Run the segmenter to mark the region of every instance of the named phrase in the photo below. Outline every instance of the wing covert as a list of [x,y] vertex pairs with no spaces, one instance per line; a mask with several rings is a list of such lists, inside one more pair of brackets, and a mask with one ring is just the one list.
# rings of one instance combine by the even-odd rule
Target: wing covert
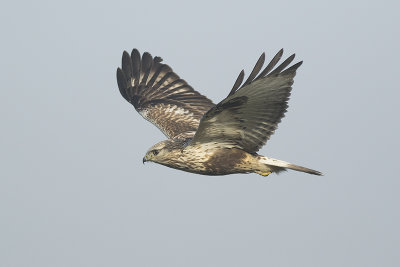
[[161,63],[162,59],[158,57],[153,58],[150,54],[146,52],[141,56],[137,49],[134,48],[130,56],[128,52],[124,51],[122,58],[122,68],[117,68],[117,80],[119,89],[122,96],[147,120],[151,122],[159,128],[167,137],[172,138],[186,132],[195,131],[198,127],[201,118],[208,110],[214,106],[211,100],[196,91],[175,73],[168,65]]

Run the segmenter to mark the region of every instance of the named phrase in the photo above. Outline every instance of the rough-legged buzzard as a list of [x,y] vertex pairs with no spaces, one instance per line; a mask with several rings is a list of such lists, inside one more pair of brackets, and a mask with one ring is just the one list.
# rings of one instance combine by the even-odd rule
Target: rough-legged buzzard
[[288,102],[296,70],[303,62],[299,62],[289,67],[294,58],[294,54],[275,67],[282,56],[283,50],[279,51],[267,66],[263,69],[265,54],[261,55],[251,73],[244,83],[244,70],[241,71],[228,96],[216,105],[210,100],[196,91],[182,79],[167,65],[162,63],[161,57],[152,57],[147,51],[141,56],[138,50],[134,49],[130,55],[125,51],[122,58],[122,68],[117,68],[117,79],[120,92],[125,99],[147,120],[153,123],[169,138],[150,147],[142,162],[150,161],[174,168],[189,172],[207,175],[223,175],[237,173],[256,173],[265,176],[273,172],[278,172],[289,169],[322,176],[321,172],[299,166],[283,161],[259,155],[257,151],[261,148],[275,131],[288,106]]

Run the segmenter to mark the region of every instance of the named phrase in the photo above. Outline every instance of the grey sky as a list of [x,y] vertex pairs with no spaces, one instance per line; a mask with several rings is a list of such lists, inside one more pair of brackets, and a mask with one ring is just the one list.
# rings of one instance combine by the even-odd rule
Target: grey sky
[[[150,266],[396,266],[400,266],[399,162],[399,46],[399,4],[395,1],[372,2],[360,1],[246,1],[239,3],[205,1],[183,3],[168,1],[146,3],[137,1],[67,1],[60,3],[48,1],[3,2],[0,19],[1,37],[0,144],[0,266]],[[142,157],[149,147],[165,136],[143,118],[119,95],[115,75],[123,51],[135,48],[159,56],[196,89],[217,102],[227,95],[241,69],[249,73],[262,51],[270,58],[282,47],[286,56],[295,53],[304,62],[297,74],[288,112],[274,135],[262,150],[263,154],[322,171],[326,176],[318,177],[292,171],[263,178],[255,174],[209,177],[186,173],[154,164],[142,165]]]

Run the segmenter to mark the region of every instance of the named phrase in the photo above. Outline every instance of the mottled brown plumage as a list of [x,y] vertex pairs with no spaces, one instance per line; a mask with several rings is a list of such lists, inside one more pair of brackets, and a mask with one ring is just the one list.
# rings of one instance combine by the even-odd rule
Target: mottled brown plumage
[[152,161],[170,167],[194,173],[209,175],[223,175],[235,173],[249,173],[254,172],[265,176],[272,172],[278,172],[288,169],[296,170],[318,175],[322,175],[320,172],[282,161],[258,155],[257,151],[263,146],[276,129],[288,106],[288,101],[296,71],[302,62],[297,63],[287,68],[294,59],[294,54],[276,67],[284,51],[280,50],[267,66],[262,70],[266,55],[262,54],[249,76],[242,85],[245,72],[241,71],[232,89],[227,97],[216,105],[207,98],[196,91],[177,75],[172,70],[168,65],[161,63],[162,59],[158,57],[153,58],[147,51],[141,57],[139,51],[134,48],[130,56],[125,50],[122,59],[122,68],[118,68],[117,73],[118,86],[123,97],[134,106],[143,117],[157,126],[169,139],[161,142],[151,147],[142,161]]

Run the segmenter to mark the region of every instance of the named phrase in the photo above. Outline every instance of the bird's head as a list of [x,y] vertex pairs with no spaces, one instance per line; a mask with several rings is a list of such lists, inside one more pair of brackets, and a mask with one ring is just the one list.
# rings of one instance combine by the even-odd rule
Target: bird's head
[[170,151],[170,140],[166,140],[158,143],[152,146],[147,152],[143,159],[143,163],[147,161],[149,161],[161,163],[168,159],[168,155]]

